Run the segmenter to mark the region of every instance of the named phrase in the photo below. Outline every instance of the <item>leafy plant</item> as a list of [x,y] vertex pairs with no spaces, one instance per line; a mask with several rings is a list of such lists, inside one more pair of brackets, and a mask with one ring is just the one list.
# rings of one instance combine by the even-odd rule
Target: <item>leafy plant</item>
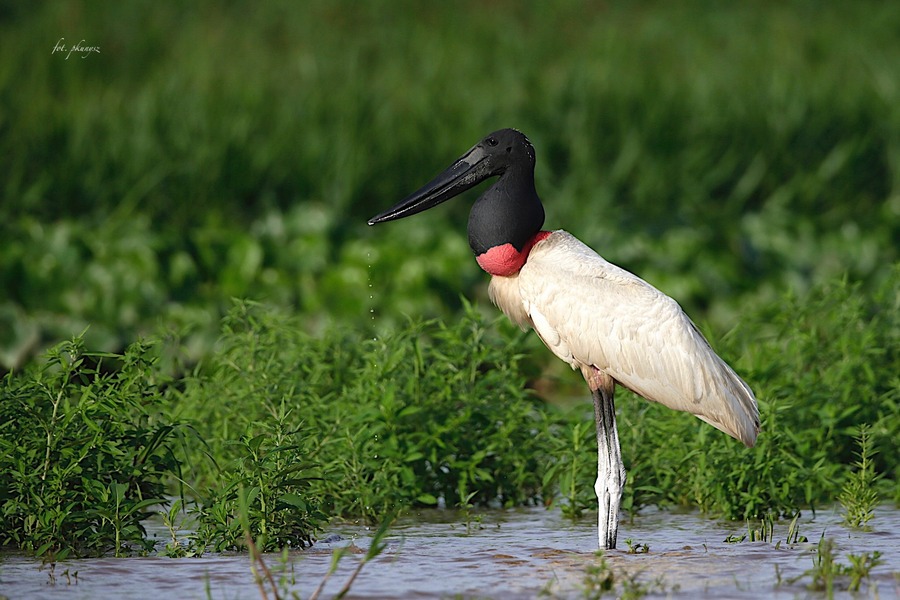
[[183,500],[179,498],[172,501],[167,511],[159,511],[164,525],[167,529],[169,534],[169,539],[166,543],[163,552],[168,557],[173,558],[196,557],[202,556],[203,548],[198,548],[193,535],[183,535],[180,530],[183,521],[179,520],[179,516],[183,513]]
[[[794,517],[790,523],[787,536],[785,542],[788,547],[791,547],[799,543],[805,543],[809,540],[807,537],[800,534],[798,522],[800,517],[799,511]],[[780,548],[780,541],[776,544],[776,548]]]
[[[726,537],[724,541],[726,543],[759,542],[772,543],[775,539],[775,527],[776,521],[772,515],[768,515],[759,521],[759,527],[754,527],[749,520],[747,523],[747,532],[740,535],[732,534]],[[807,540],[806,536],[801,535],[799,531],[799,525],[800,511],[794,517],[788,526],[788,530],[787,535],[784,541],[789,548],[799,543],[805,543]],[[775,544],[775,549],[780,548],[782,544],[782,540],[778,540]]]
[[854,464],[856,470],[847,478],[839,496],[840,502],[845,510],[844,523],[850,527],[857,529],[868,530],[868,523],[874,516],[874,510],[878,503],[878,493],[874,486],[879,476],[874,472],[873,457],[873,451],[871,445],[871,429],[866,425],[860,425],[856,440],[858,447],[858,459]]
[[649,553],[650,548],[648,544],[635,542],[632,538],[626,538],[625,542],[627,546],[627,552],[630,554],[644,554]]
[[[591,561],[585,568],[581,584],[581,597],[587,600],[593,600],[602,598],[608,595],[628,600],[637,600],[653,593],[665,593],[667,589],[663,576],[649,581],[642,577],[643,570],[616,570],[603,555],[602,551],[598,551],[595,555],[595,560]],[[556,597],[549,585],[542,591],[541,596]],[[673,586],[671,592],[678,591],[678,586]]]
[[199,522],[195,538],[200,549],[210,545],[216,551],[243,548],[249,532],[256,546],[265,551],[291,547],[303,548],[311,545],[315,533],[325,521],[326,517],[307,493],[311,478],[315,476],[308,465],[293,460],[294,453],[303,448],[302,437],[295,433],[287,433],[282,429],[283,421],[274,423],[270,432],[242,438],[240,446],[245,454],[233,465],[223,468],[221,484],[202,493],[199,506],[193,511]]
[[[179,475],[181,464],[175,453],[176,441],[181,425],[160,416],[165,382],[154,369],[153,345],[141,342],[131,345],[123,356],[85,353],[81,336],[52,348],[45,361],[19,376],[7,375],[0,390],[0,468],[0,544],[13,544],[37,555],[100,554],[111,550],[117,555],[135,549],[149,550],[153,544],[145,540],[142,522],[154,506],[163,504],[167,480]],[[119,362],[117,370],[107,373],[106,364]]]
[[[552,462],[540,444],[549,419],[526,388],[513,345],[520,338],[489,339],[487,328],[474,310],[452,327],[435,322],[413,323],[389,338],[362,341],[339,330],[319,338],[307,335],[281,312],[253,303],[238,303],[226,320],[219,351],[202,371],[193,375],[179,401],[178,414],[195,420],[204,442],[191,452],[201,479],[221,483],[226,466],[245,486],[260,490],[259,501],[266,498],[265,490],[281,488],[273,479],[290,468],[303,477],[303,486],[291,495],[330,514],[379,520],[387,512],[413,506],[456,505],[478,498],[479,503],[525,504],[541,498],[543,470]],[[229,514],[203,510],[221,526],[230,520]],[[217,457],[218,469],[203,457],[208,450]],[[225,498],[211,498],[203,503],[210,508]],[[239,531],[233,524],[231,539],[239,542]],[[230,441],[242,435],[242,445]]]
[[592,600],[601,598],[605,594],[613,591],[615,584],[615,573],[600,551],[596,555],[597,560],[592,562],[585,568],[585,572],[583,580],[583,591],[582,595],[585,600]]
[[[596,497],[593,486],[586,484],[590,477],[596,475],[596,448],[595,425],[592,417],[582,410],[575,410],[569,417],[566,427],[561,427],[558,435],[548,436],[548,443],[552,444],[552,451],[556,458],[544,475],[544,488],[552,488],[551,481],[558,487],[559,493],[563,500],[560,506],[563,516],[574,519],[581,518],[584,512],[596,509]],[[568,437],[563,436],[568,432]]]
[[816,554],[813,558],[813,567],[791,581],[795,581],[808,576],[812,580],[806,585],[809,589],[817,591],[824,591],[828,598],[833,598],[835,590],[844,589],[853,592],[858,591],[863,581],[867,580],[872,569],[881,563],[879,551],[857,555],[849,554],[850,565],[841,564],[837,559],[834,541],[830,538],[826,538],[824,532],[817,546]]
[[473,514],[474,505],[470,503],[478,492],[473,492],[466,494],[462,488],[459,493],[460,501],[457,506],[461,511],[465,521],[466,535],[471,535],[473,529],[481,529],[481,523],[482,519],[481,515],[477,515]]

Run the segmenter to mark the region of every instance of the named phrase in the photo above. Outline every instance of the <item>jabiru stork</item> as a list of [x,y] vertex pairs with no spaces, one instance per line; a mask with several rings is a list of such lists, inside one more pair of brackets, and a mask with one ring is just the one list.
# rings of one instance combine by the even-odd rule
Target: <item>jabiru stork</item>
[[542,231],[545,214],[534,183],[535,149],[526,136],[513,128],[490,133],[426,185],[386,211],[367,221],[371,225],[410,216],[435,206],[494,176],[499,178],[473,203],[468,222],[468,241],[481,268],[491,275],[489,297],[510,319],[524,329],[530,326],[554,354],[582,373],[592,393],[597,430],[598,472],[595,488],[599,505],[598,534],[600,549],[616,548],[619,508],[626,475],[622,461],[615,416],[614,391],[617,384],[672,409],[689,412],[752,448],[759,432],[759,410],[751,388],[715,352],[677,302],[632,273],[610,263],[566,231]]

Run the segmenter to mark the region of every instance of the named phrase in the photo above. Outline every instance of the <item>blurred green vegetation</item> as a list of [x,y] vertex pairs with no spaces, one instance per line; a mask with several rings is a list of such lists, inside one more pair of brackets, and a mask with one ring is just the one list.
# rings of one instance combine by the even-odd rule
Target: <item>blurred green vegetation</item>
[[[784,513],[835,500],[853,462],[858,426],[869,425],[882,488],[900,502],[895,442],[900,432],[898,333],[900,209],[900,4],[878,2],[640,3],[522,2],[204,2],[187,3],[0,2],[0,336],[0,372],[11,371],[0,390],[0,440],[8,450],[0,494],[3,542],[38,551],[97,552],[142,540],[138,519],[161,494],[163,479],[186,482],[201,524],[197,543],[223,549],[241,544],[236,512],[243,502],[263,546],[304,545],[330,515],[376,519],[390,509],[446,503],[529,503],[562,496],[574,515],[593,504],[593,431],[585,402],[566,412],[538,400],[587,399],[582,382],[539,344],[501,320],[485,325],[487,276],[473,262],[464,234],[469,202],[477,192],[404,222],[369,229],[365,220],[413,191],[490,130],[513,126],[528,134],[538,150],[537,182],[551,229],[563,228],[677,299],[758,393],[764,424],[759,446],[751,452],[695,420],[620,393],[619,420],[629,478],[625,506],[686,504],[734,517]],[[147,467],[113,479],[135,457],[118,447],[127,436],[153,444]],[[101,48],[86,57],[51,52],[60,39]],[[98,447],[73,425],[85,419],[97,425]],[[82,503],[67,511],[42,511],[65,497]],[[85,347],[100,353],[102,365],[80,362]],[[55,389],[65,421],[45,403]],[[142,336],[160,340],[147,360]]]
[[[407,315],[452,316],[460,309],[459,294],[483,299],[486,277],[474,266],[463,234],[468,202],[462,199],[408,222],[370,230],[365,219],[409,193],[490,130],[511,125],[526,132],[538,148],[538,186],[547,207],[549,228],[567,228],[602,254],[674,295],[692,316],[725,330],[745,307],[846,273],[868,290],[897,258],[900,150],[899,7],[889,3],[755,3],[751,5],[557,2],[330,2],[202,3],[133,2],[114,6],[86,2],[2,3],[0,25],[4,46],[0,69],[0,285],[0,365],[8,370],[89,325],[88,347],[114,351],[160,326],[194,332],[194,359],[203,356],[232,297],[248,297],[294,308],[313,331],[333,322],[368,324],[387,332]],[[82,57],[51,52],[58,40],[100,47],[100,53]]]

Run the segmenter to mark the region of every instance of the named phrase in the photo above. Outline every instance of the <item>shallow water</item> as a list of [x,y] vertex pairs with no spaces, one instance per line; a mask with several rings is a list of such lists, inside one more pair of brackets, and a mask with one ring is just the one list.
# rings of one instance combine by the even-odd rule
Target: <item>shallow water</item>
[[[650,588],[646,598],[824,598],[824,593],[807,590],[811,578],[803,573],[812,567],[817,543],[823,532],[835,541],[839,563],[850,564],[846,554],[881,551],[884,564],[876,567],[858,597],[900,598],[900,510],[885,506],[878,509],[870,533],[855,532],[841,527],[838,510],[803,515],[799,529],[811,542],[786,548],[787,520],[775,525],[774,541],[782,540],[781,549],[768,542],[724,543],[726,536],[746,533],[746,524],[708,520],[695,513],[646,511],[620,526],[619,549],[605,553],[606,562],[613,570],[617,597],[629,582]],[[601,564],[596,555],[596,527],[587,519],[574,523],[562,517],[557,510],[531,509],[510,511],[482,511],[468,536],[463,515],[450,511],[429,511],[399,520],[390,531],[385,552],[362,570],[347,598],[443,598],[459,595],[466,598],[533,598],[546,589],[555,598],[584,597],[588,567]],[[0,556],[0,594],[11,599],[70,598],[74,599],[139,598],[262,598],[247,555],[209,555],[200,559],[171,559],[160,557],[87,559],[60,561],[52,572],[35,559],[14,555]],[[282,578],[281,589],[308,599],[330,567],[334,548],[350,546],[355,550],[369,548],[371,529],[346,524],[327,532],[313,549],[291,552],[286,565],[277,553],[264,557],[276,580]],[[334,597],[360,560],[359,553],[344,556],[335,575],[327,582],[322,598]],[[647,554],[628,554],[625,539],[650,546]]]

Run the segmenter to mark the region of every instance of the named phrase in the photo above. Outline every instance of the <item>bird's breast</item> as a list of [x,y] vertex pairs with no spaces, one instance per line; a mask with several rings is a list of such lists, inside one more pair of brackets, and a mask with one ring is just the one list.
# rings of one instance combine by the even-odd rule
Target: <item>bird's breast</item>
[[550,231],[540,231],[525,244],[521,251],[516,249],[512,242],[492,247],[485,252],[476,256],[476,260],[481,268],[488,273],[494,276],[508,277],[516,274],[524,265],[533,246],[550,235]]

